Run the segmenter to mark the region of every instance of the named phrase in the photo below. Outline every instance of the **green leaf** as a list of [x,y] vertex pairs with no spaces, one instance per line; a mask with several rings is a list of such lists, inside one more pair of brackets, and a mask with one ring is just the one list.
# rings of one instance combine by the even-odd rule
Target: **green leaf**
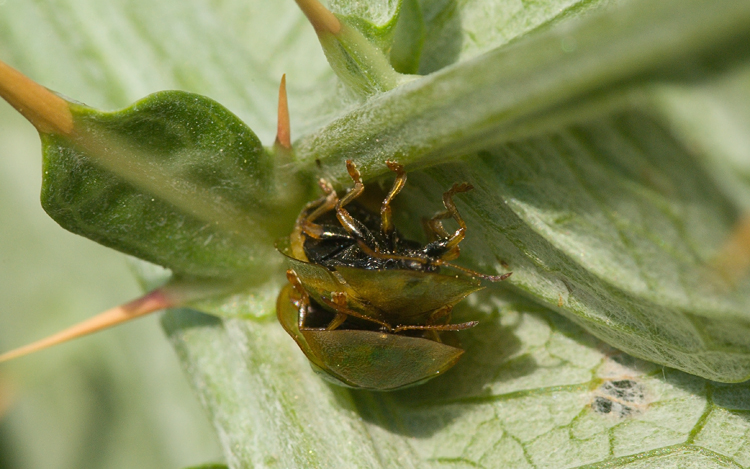
[[[273,157],[265,152],[256,136],[241,121],[222,106],[207,98],[188,93],[174,91],[154,94],[121,111],[105,113],[78,106],[73,107],[76,131],[73,136],[43,135],[44,175],[41,201],[48,214],[66,229],[123,252],[169,268],[177,275],[232,278],[261,277],[257,267],[275,262],[268,255],[267,245],[290,229],[295,215],[293,211],[281,211]],[[287,197],[299,193],[291,177]]]
[[[553,23],[569,19],[575,22],[590,11],[602,7],[609,6],[614,10],[616,2],[608,0],[551,0],[536,2],[519,2],[515,0],[487,0],[479,2],[459,2],[448,0],[434,1],[418,0],[425,31],[424,46],[420,53],[418,70],[420,74],[428,74],[455,63],[467,60],[500,47],[538,28],[548,28]],[[576,46],[572,43],[561,44],[563,50]]]
[[[4,469],[29,468],[154,469],[185,466],[206,460],[222,460],[217,436],[179,368],[176,357],[160,329],[155,316],[7,364],[0,367],[0,466]],[[0,302],[0,350],[4,351],[30,342],[138,295],[139,287],[121,254],[64,231],[46,215],[39,203],[39,185],[42,177],[38,135],[28,123],[10,107],[0,105]]]
[[460,335],[467,354],[450,372],[417,388],[391,393],[356,391],[328,384],[315,375],[293,341],[271,321],[221,320],[194,312],[174,311],[164,317],[163,323],[183,362],[189,364],[191,380],[224,436],[223,444],[231,467],[277,466],[282,467],[575,467],[591,464],[596,467],[748,467],[750,457],[743,436],[750,430],[748,385],[722,385],[644,362],[612,349],[552,312],[515,296],[496,292],[480,298],[481,311],[459,308],[460,319],[481,319],[478,327]]
[[418,0],[403,0],[399,17],[394,34],[394,41],[390,56],[391,62],[395,70],[401,73],[416,74],[419,68],[419,62],[424,45],[425,37],[425,26],[421,8]]
[[399,18],[402,0],[382,0],[363,2],[353,2],[342,0],[332,0],[328,2],[328,7],[335,13],[346,20],[366,37],[370,41],[385,53],[390,51]]
[[[356,98],[363,99],[390,90],[409,79],[393,70],[388,54],[398,12],[396,8],[389,24],[379,27],[366,20],[356,17],[339,15],[341,16],[319,20],[327,24],[316,26],[316,33],[330,65],[341,81]],[[313,8],[308,14],[313,22],[317,22]]]
[[[728,80],[743,69],[729,66],[747,55],[749,11],[745,2],[738,2],[717,13],[710,3],[697,2],[689,4],[638,4],[586,17],[572,28],[551,29],[400,88],[353,111],[300,142],[296,149],[300,158],[318,158],[329,172],[343,175],[343,159],[354,158],[364,175],[374,176],[387,171],[381,161],[395,156],[399,162],[421,166],[463,156],[461,165],[441,166],[427,172],[435,178],[421,183],[421,195],[405,192],[406,210],[413,213],[428,200],[436,200],[454,181],[470,181],[478,188],[469,205],[479,240],[464,253],[478,264],[506,260],[515,272],[510,282],[553,307],[565,300],[558,309],[615,347],[641,357],[714,380],[736,382],[750,378],[750,314],[750,284],[745,276],[729,284],[710,266],[739,220],[738,207],[711,180],[709,173],[668,131],[670,124],[651,116],[655,105],[643,80],[678,80],[681,62],[696,63],[693,73],[714,73],[717,79]],[[578,44],[572,52],[561,51],[562,40]],[[727,67],[710,66],[709,58],[727,62]]]
[[[282,69],[307,70],[296,83],[289,74],[298,165],[335,180],[341,188],[349,185],[342,160],[352,157],[369,180],[385,174],[384,158],[409,164],[410,180],[396,207],[397,225],[414,235],[419,216],[438,209],[440,192],[463,178],[478,187],[457,202],[470,223],[461,261],[491,273],[507,261],[514,272],[511,285],[470,300],[456,319],[479,319],[479,329],[461,332],[468,353],[446,376],[405,393],[373,394],[331,387],[315,377],[299,350],[275,322],[269,303],[274,292],[262,285],[263,300],[251,305],[253,320],[218,319],[187,312],[170,313],[163,322],[220,434],[229,466],[457,467],[747,467],[747,384],[717,384],[692,375],[633,359],[609,347],[615,346],[661,363],[726,381],[747,377],[747,277],[726,281],[710,269],[748,201],[742,153],[748,95],[746,84],[750,12],[746,2],[670,1],[599,2],[511,2],[420,2],[405,49],[422,56],[404,60],[406,71],[438,72],[378,95],[361,105],[346,100],[301,38],[309,30],[286,2],[224,2],[213,9],[184,2],[177,6],[112,5],[88,10],[57,6],[48,21],[24,22],[35,10],[26,4],[14,6],[20,14],[0,15],[0,34],[36,80],[84,100],[86,87],[106,106],[118,105],[138,88],[152,91],[170,84],[214,96],[271,140],[273,83]],[[60,46],[42,36],[29,46],[19,24],[41,24],[70,37]],[[84,36],[91,29],[57,26],[81,23],[78,18],[110,19],[114,33]],[[112,70],[132,70],[116,60],[137,51],[145,82]],[[84,72],[91,56],[103,56],[106,81]],[[60,75],[60,56],[82,66],[71,79]],[[610,343],[604,344],[550,310],[561,312]],[[132,51],[114,39],[119,33],[139,45]],[[219,305],[230,308],[243,301],[239,295]],[[236,14],[255,8],[272,15],[268,16]],[[722,129],[723,139],[705,129]]]

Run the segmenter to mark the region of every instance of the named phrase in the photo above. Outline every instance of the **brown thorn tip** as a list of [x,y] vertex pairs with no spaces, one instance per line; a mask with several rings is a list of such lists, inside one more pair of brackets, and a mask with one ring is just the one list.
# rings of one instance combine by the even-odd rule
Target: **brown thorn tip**
[[337,18],[317,0],[295,0],[298,5],[313,26],[317,33],[326,32],[333,34],[338,34],[341,29],[341,24]]
[[46,88],[38,84],[15,69],[0,61],[0,96],[5,100],[35,126],[40,133],[47,133],[70,134],[73,129],[73,117],[69,107],[69,103]]
[[106,311],[73,326],[40,340],[0,355],[0,363],[16,358],[98,331],[136,318],[150,313],[176,305],[175,301],[167,296],[163,289],[157,289],[137,299]]
[[276,144],[281,147],[288,150],[292,148],[291,140],[290,121],[286,88],[286,83],[285,74],[282,76],[279,88],[278,105],[278,112],[277,129]]

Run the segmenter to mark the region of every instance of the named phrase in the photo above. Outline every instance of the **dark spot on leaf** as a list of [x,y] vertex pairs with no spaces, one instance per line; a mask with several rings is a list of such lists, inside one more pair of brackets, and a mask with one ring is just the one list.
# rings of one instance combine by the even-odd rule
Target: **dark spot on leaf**
[[613,401],[603,397],[596,397],[591,406],[594,411],[600,414],[611,414],[620,418],[624,418],[634,413],[634,409],[619,402]]
[[607,394],[619,400],[630,403],[638,403],[643,401],[644,397],[644,391],[642,386],[638,383],[632,380],[620,380],[616,381],[607,381],[599,388]]
[[624,380],[606,381],[595,391],[595,397],[591,404],[592,410],[600,414],[610,414],[620,418],[624,418],[639,412],[645,407],[645,390],[642,384],[632,379],[622,379]]
[[592,404],[592,407],[596,412],[604,414],[612,412],[612,402],[606,399],[601,397],[597,397]]

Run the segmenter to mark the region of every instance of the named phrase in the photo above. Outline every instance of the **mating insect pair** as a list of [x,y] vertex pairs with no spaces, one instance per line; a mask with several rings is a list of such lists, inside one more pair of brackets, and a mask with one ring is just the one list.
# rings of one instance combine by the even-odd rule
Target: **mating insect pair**
[[[288,257],[290,285],[283,289],[277,302],[277,315],[282,325],[295,340],[316,369],[335,382],[352,387],[387,390],[418,384],[439,374],[453,366],[463,352],[448,334],[474,326],[475,322],[451,324],[451,312],[454,305],[481,287],[479,279],[502,280],[508,276],[487,276],[450,264],[459,254],[459,245],[465,235],[466,227],[453,202],[454,195],[472,189],[468,184],[456,184],[442,197],[446,209],[424,223],[429,242],[424,246],[402,238],[392,221],[391,202],[404,186],[406,175],[401,165],[391,162],[386,163],[396,174],[395,183],[381,204],[379,216],[359,204],[364,187],[356,167],[350,160],[346,167],[355,185],[341,200],[328,182],[322,182],[323,197],[305,207],[298,218],[292,235],[276,246]],[[214,290],[176,276],[172,281],[134,300],[106,311],[85,321],[33,343],[0,355],[0,363],[162,309],[186,305],[214,294],[227,294],[221,285]],[[66,134],[68,122],[54,120],[70,115],[69,103],[14,71],[9,72],[5,73],[31,91],[24,94],[18,110],[30,107],[42,114],[30,114],[32,123],[43,132],[49,131],[48,125],[57,121],[57,131]],[[279,128],[275,146],[280,153],[291,150],[285,82],[282,78],[279,99]],[[454,233],[447,233],[442,222],[450,217],[460,226]],[[456,270],[451,276],[439,272],[444,266]],[[62,114],[48,112],[63,109]]]
[[[480,278],[495,281],[505,280],[511,273],[498,276],[485,275],[448,263],[459,256],[459,243],[465,238],[466,226],[452,199],[454,195],[473,189],[469,184],[456,184],[443,195],[445,210],[423,223],[429,242],[424,246],[403,238],[393,225],[391,203],[405,185],[406,174],[402,166],[394,162],[385,162],[396,175],[395,183],[381,204],[379,216],[354,201],[364,192],[364,185],[353,162],[347,161],[347,169],[355,185],[340,199],[328,181],[320,180],[324,196],[306,206],[300,214],[290,237],[279,241],[277,247],[288,259],[290,267],[287,274],[290,284],[283,289],[277,301],[277,314],[280,322],[306,355],[314,369],[333,382],[351,387],[378,390],[391,390],[419,384],[444,372],[455,364],[463,352],[445,333],[474,327],[476,322],[450,324],[452,307],[471,293],[481,289]],[[451,218],[460,226],[452,235],[443,226],[442,221]],[[441,266],[456,270],[451,276],[440,273]]]

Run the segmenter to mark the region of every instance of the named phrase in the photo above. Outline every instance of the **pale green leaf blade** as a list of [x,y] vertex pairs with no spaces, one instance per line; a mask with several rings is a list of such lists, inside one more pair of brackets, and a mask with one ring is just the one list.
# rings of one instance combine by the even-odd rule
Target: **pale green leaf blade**
[[370,444],[347,390],[327,384],[310,370],[307,361],[291,339],[275,321],[224,320],[189,311],[172,311],[162,320],[182,360],[190,364],[192,382],[212,416],[231,467],[277,466],[282,467],[379,467],[377,455],[367,449]]
[[[552,23],[569,18],[580,18],[592,10],[605,6],[613,7],[616,2],[609,0],[552,0],[540,2],[523,2],[515,0],[490,0],[478,2],[433,1],[419,0],[420,14],[424,23],[425,33],[424,47],[420,52],[418,69],[420,74],[428,74],[455,63],[467,60],[497,48],[531,32],[535,29],[548,27]],[[576,46],[574,42],[562,44],[563,48],[572,48]]]
[[164,324],[204,404],[210,409],[231,467],[517,467],[522,468],[599,467],[748,467],[750,452],[742,436],[750,430],[748,384],[724,385],[634,359],[603,344],[557,315],[511,295],[494,293],[480,299],[484,313],[461,308],[461,319],[481,319],[479,327],[461,334],[467,354],[449,373],[417,388],[391,393],[356,391],[330,385],[317,377],[292,341],[272,322],[221,320],[191,312],[174,311],[165,316]]
[[750,96],[750,71],[746,65],[741,65],[730,73],[725,73],[700,82],[684,83],[679,86],[656,86],[652,92],[654,107],[664,116],[675,136],[687,147],[692,148],[698,157],[702,159],[710,176],[714,178],[721,190],[745,212],[750,208],[750,141],[746,130],[750,124],[750,116],[748,112],[747,99],[742,97]]
[[[573,17],[551,29],[530,34],[507,47],[496,49],[474,59],[412,82],[355,109],[298,142],[297,153],[308,165],[320,158],[326,171],[345,181],[344,159],[354,158],[369,176],[384,174],[388,169],[377,163],[394,156],[404,162],[422,166],[465,155],[491,144],[504,142],[530,134],[537,135],[560,126],[639,105],[647,107],[642,86],[653,80],[689,80],[693,74],[720,73],[721,69],[711,69],[709,59],[730,65],[746,58],[747,28],[750,7],[741,0],[728,2],[725,9],[717,10],[712,2],[701,0],[679,1],[669,2],[634,1],[579,18]],[[335,138],[343,133],[347,139]]]

